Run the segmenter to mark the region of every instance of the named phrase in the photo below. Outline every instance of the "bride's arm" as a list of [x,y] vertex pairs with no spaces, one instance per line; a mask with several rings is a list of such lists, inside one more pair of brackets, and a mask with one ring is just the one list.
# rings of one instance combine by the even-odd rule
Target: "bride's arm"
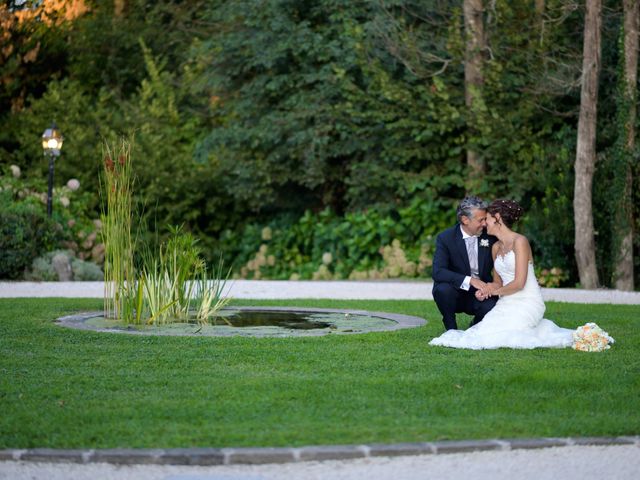
[[513,281],[501,287],[494,291],[494,295],[503,296],[515,293],[523,289],[527,279],[528,271],[528,264],[531,257],[531,249],[528,241],[526,237],[521,235],[516,238],[514,245],[515,261],[515,277]]
[[494,268],[493,273],[493,281],[489,284],[493,286],[494,291],[499,288],[503,286],[501,277],[499,275],[496,271]]
[[[491,296],[495,295],[494,291],[502,286],[502,280],[501,278],[494,268],[492,271],[493,278],[492,282],[486,284],[483,288],[479,289],[476,293],[476,297],[481,300],[483,300]],[[499,249],[499,245],[497,241],[492,247],[492,256],[494,263]]]
[[[500,276],[494,267],[492,271],[493,276],[493,280],[490,285],[492,285],[492,292],[499,288],[503,285],[502,280]],[[492,247],[492,256],[494,264],[499,250],[499,242],[496,242]]]

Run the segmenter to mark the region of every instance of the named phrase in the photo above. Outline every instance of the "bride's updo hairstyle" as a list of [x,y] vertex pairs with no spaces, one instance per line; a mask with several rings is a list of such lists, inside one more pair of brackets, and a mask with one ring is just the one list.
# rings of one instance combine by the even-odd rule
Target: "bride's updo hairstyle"
[[510,229],[523,215],[524,211],[520,205],[514,200],[509,200],[499,199],[492,202],[487,209],[488,213],[494,216],[500,214],[501,221]]

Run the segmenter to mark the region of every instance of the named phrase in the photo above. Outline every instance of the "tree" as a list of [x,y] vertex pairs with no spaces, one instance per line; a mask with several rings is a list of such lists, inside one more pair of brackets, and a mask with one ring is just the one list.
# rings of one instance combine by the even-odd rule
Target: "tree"
[[[465,72],[465,101],[468,111],[468,125],[469,135],[472,137],[477,135],[474,125],[477,120],[475,113],[478,109],[478,105],[482,100],[482,88],[484,81],[482,69],[484,52],[486,48],[483,21],[483,0],[464,0],[463,6],[466,41],[464,70]],[[472,144],[467,146],[467,165],[469,172],[469,179],[467,183],[469,189],[477,188],[485,170],[483,161],[476,147]]]
[[141,81],[146,77],[145,61],[138,40],[143,40],[153,53],[164,60],[169,71],[181,72],[192,41],[209,34],[204,32],[197,18],[204,9],[204,0],[183,1],[177,0],[162,0],[151,2],[140,0],[118,0],[114,2],[95,2],[90,12],[74,22],[66,47],[69,76],[85,85],[88,91],[97,91],[104,86],[114,95],[127,99],[136,93]]
[[65,48],[64,39],[72,22],[86,14],[87,8],[83,0],[64,1],[54,0],[45,2],[0,2],[0,117],[5,111],[18,112],[24,108],[28,95],[40,95],[46,88],[47,82],[64,72],[65,60]]
[[640,4],[635,0],[624,0],[624,22],[623,29],[624,35],[623,60],[624,68],[622,73],[623,77],[622,105],[623,113],[622,136],[624,144],[622,151],[623,159],[621,172],[616,173],[622,177],[623,187],[620,196],[619,206],[616,210],[616,228],[613,233],[617,236],[616,243],[614,280],[616,289],[632,291],[634,287],[633,244],[633,208],[632,195],[633,171],[632,166],[635,152],[637,83],[639,18]]
[[[372,20],[380,10],[374,2],[340,2],[333,0],[317,2],[287,2],[274,0],[258,4],[245,0],[226,2],[206,18],[216,26],[216,33],[203,43],[199,56],[211,57],[204,72],[210,87],[209,95],[216,98],[214,113],[216,124],[201,149],[202,153],[215,154],[228,178],[229,196],[248,210],[261,215],[286,211],[300,214],[306,209],[319,210],[326,206],[344,212],[352,192],[362,192],[362,182],[371,180],[365,192],[377,195],[367,205],[381,198],[388,203],[395,201],[398,172],[407,164],[418,164],[427,151],[416,145],[415,137],[426,137],[426,122],[412,123],[411,110],[421,113],[426,107],[416,109],[415,97],[431,90],[422,84],[419,92],[397,87],[405,78],[406,70],[384,50],[384,42],[374,45]],[[389,152],[389,146],[399,146],[401,151]],[[423,83],[414,78],[414,85]]]
[[584,26],[583,61],[580,108],[575,165],[574,202],[574,213],[575,225],[574,244],[580,282],[583,288],[593,289],[599,286],[595,255],[595,241],[592,200],[592,187],[596,156],[596,131],[598,88],[598,80],[601,62],[601,0],[587,0]]

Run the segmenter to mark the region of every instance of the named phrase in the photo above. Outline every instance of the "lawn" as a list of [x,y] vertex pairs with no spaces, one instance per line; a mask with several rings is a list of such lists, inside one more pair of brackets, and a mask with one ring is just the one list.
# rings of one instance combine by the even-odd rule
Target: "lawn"
[[584,353],[566,349],[470,351],[431,347],[426,343],[443,329],[433,301],[236,301],[237,305],[288,305],[363,309],[423,316],[430,321],[423,327],[393,332],[296,338],[144,337],[64,329],[53,324],[54,318],[82,310],[101,310],[101,299],[0,299],[0,448],[224,447],[229,446],[288,446],[430,441],[448,439],[636,435],[640,433],[640,306],[587,305],[548,303],[546,317],[570,329],[593,320],[617,340],[612,349],[602,353]]

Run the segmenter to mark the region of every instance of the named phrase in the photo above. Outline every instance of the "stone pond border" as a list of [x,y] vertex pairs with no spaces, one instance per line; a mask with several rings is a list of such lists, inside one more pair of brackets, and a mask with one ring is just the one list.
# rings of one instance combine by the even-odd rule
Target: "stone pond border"
[[199,466],[257,464],[278,464],[295,462],[358,459],[377,457],[385,457],[478,452],[487,451],[504,451],[571,446],[600,446],[633,445],[640,448],[640,436],[620,436],[616,437],[580,437],[519,439],[501,440],[497,439],[481,440],[442,441],[433,442],[361,445],[343,445],[292,447],[204,448],[138,449],[121,448],[107,449],[53,449],[45,448],[0,450],[0,461],[13,461],[86,464],[93,463],[105,463],[117,465],[182,465]]
[[[349,332],[340,332],[339,335],[362,334],[367,333],[391,331],[424,326],[428,321],[419,317],[386,312],[377,312],[353,309],[336,309],[320,308],[298,307],[241,306],[239,307],[230,307],[235,310],[252,311],[291,312],[316,313],[335,313],[375,317],[393,321],[394,325],[369,331]],[[85,323],[87,319],[103,316],[103,311],[91,311],[78,313],[61,317],[55,321],[57,325],[77,329],[101,332],[142,335],[159,335],[153,332],[117,329],[103,329],[94,327]],[[331,330],[317,332],[310,335],[300,335],[300,337],[319,336],[330,334]],[[193,336],[199,336],[196,334],[176,334],[170,335]],[[229,335],[207,335],[211,336],[231,336]]]

